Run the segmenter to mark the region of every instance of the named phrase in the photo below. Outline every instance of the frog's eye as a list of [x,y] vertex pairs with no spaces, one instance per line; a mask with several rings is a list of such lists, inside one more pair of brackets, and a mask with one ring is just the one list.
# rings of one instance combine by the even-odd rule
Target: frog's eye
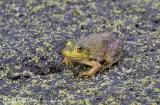
[[82,50],[83,48],[82,47],[78,47],[77,50]]
[[79,46],[77,46],[76,49],[77,52],[81,52],[83,48]]
[[73,42],[70,40],[69,39],[66,43],[66,46],[71,47],[73,47]]

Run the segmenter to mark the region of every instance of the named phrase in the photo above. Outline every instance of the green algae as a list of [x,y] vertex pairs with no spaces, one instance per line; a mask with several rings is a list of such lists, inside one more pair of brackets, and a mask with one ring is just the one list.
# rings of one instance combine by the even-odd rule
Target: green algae
[[96,9],[96,3],[94,1],[90,1],[87,5],[87,7],[94,9]]
[[66,6],[66,1],[64,0],[64,2],[62,3],[58,0],[56,0],[52,1],[54,0],[50,1],[52,0],[47,0],[38,5],[34,6],[36,5],[33,5],[34,1],[32,0],[28,0],[27,4],[26,2],[26,7],[28,8],[30,16],[31,15],[41,11],[46,8],[48,7],[57,6],[62,10],[65,10]]
[[9,72],[10,73],[11,72],[11,68],[10,68],[9,64],[7,64],[2,68],[4,69],[0,71],[0,77],[1,79],[7,76]]
[[155,7],[159,9],[160,9],[160,2],[159,2],[155,4]]
[[84,16],[84,15],[83,11],[79,8],[75,8],[72,13],[73,13],[73,16]]
[[35,103],[33,104],[40,105],[40,101],[35,100],[31,98],[27,98],[17,97],[8,97],[6,96],[2,98],[4,99],[3,102],[4,104],[11,105],[29,105]]

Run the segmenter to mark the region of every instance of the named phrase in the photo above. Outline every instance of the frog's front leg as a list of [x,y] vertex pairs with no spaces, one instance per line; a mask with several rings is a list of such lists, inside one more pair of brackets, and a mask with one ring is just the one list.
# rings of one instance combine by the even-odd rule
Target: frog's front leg
[[67,69],[71,68],[73,66],[71,61],[68,57],[64,57],[63,61],[60,63],[65,63],[67,67]]
[[92,60],[94,61],[84,60],[79,62],[86,65],[92,66],[92,68],[90,70],[86,71],[80,73],[80,76],[85,77],[90,77],[95,76],[98,71],[100,70],[101,66],[102,65],[98,62],[94,60]]

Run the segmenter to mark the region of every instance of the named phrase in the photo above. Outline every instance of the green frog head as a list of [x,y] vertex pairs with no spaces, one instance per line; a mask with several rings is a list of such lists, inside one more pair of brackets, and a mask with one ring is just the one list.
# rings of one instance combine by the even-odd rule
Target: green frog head
[[76,45],[76,42],[72,40],[68,40],[65,45],[65,47],[62,51],[62,54],[66,57],[71,58],[69,59],[79,60],[83,59],[88,58],[90,54],[89,55],[89,50],[84,48],[83,47],[78,45],[77,43]]

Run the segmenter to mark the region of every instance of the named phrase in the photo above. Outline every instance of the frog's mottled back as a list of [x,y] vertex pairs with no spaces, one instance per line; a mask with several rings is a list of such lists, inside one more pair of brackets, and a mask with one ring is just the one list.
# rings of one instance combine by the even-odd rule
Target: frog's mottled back
[[88,36],[83,36],[79,38],[76,42],[77,44],[83,48],[88,49],[89,49],[90,53],[90,58],[95,58],[95,57],[100,49],[101,49],[102,45],[102,40],[110,40],[111,36],[110,38],[109,35],[106,33],[101,33],[99,34],[92,34]]

